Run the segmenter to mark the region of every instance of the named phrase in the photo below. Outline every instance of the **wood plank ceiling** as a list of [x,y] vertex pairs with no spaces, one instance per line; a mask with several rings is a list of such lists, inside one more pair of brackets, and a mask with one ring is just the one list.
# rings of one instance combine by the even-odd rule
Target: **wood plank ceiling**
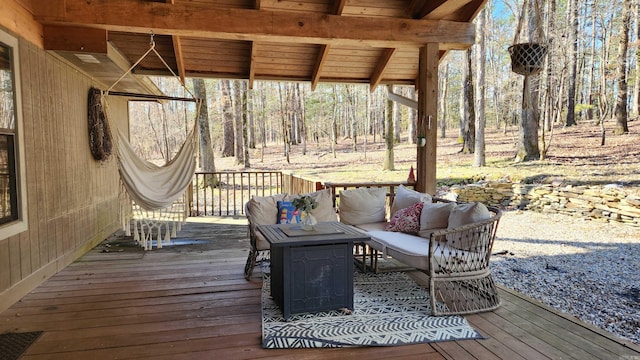
[[[74,59],[69,53],[76,53],[91,48],[84,43],[105,41],[99,36],[92,40],[86,39],[80,29],[86,27],[104,31],[109,44],[132,64],[148,49],[152,32],[157,50],[176,74],[185,77],[248,79],[252,87],[255,80],[309,81],[314,87],[321,82],[369,83],[372,91],[379,84],[415,84],[418,77],[419,48],[427,43],[438,43],[441,57],[449,50],[466,49],[473,43],[475,30],[472,22],[487,0],[143,0],[52,0],[45,2],[33,2],[35,18],[45,26],[45,47]],[[149,56],[136,67],[134,73],[141,75],[172,75],[155,56]]]

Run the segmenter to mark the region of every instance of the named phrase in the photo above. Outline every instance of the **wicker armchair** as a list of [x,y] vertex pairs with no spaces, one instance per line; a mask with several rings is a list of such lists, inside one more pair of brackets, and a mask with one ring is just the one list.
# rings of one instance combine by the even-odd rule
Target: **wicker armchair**
[[[488,207],[492,215],[490,219],[463,226],[455,229],[437,231],[431,234],[429,245],[429,268],[420,270],[429,276],[430,284],[429,288],[433,315],[464,314],[470,314],[493,310],[500,306],[500,300],[489,267],[489,263],[498,223],[502,213],[498,208]],[[436,305],[438,303],[446,305],[446,307]]]
[[249,201],[245,205],[245,213],[248,220],[248,234],[250,242],[250,248],[248,257],[245,265],[244,274],[246,280],[250,280],[251,277],[259,256],[265,257],[265,255],[270,249],[270,245],[260,232],[256,230],[257,223],[250,211]]
[[[489,262],[498,223],[502,213],[497,207],[487,207],[491,215],[489,219],[476,222],[451,229],[436,230],[427,238],[401,233],[390,233],[382,231],[367,231],[373,239],[367,243],[368,249],[360,261],[364,264],[363,269],[371,269],[375,272],[382,271],[406,271],[407,268],[420,271],[429,277],[429,289],[433,315],[469,314],[496,309],[500,304],[497,290],[490,271]],[[378,268],[380,253],[393,258],[406,266]]]

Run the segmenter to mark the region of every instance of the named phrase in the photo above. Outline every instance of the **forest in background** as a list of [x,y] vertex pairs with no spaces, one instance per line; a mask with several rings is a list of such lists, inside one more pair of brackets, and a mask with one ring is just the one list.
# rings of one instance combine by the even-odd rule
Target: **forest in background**
[[[477,42],[468,52],[452,51],[442,59],[439,69],[439,129],[441,136],[456,131],[462,153],[484,152],[484,127],[499,129],[517,125],[525,133],[538,150],[521,156],[517,145],[513,150],[514,159],[522,161],[544,158],[553,130],[559,127],[567,129],[579,122],[595,127],[609,121],[616,124],[609,136],[628,132],[627,122],[637,118],[640,111],[640,46],[640,5],[630,0],[594,1],[560,0],[528,1],[491,0],[476,19]],[[367,142],[380,143],[391,133],[395,144],[415,142],[417,131],[415,124],[416,113],[410,108],[388,101],[387,86],[378,86],[374,92],[369,92],[368,84],[321,84],[312,92],[309,83],[255,82],[253,90],[247,90],[247,81],[235,80],[187,79],[186,85],[190,92],[206,99],[206,121],[200,122],[201,132],[210,134],[210,139],[200,139],[201,170],[215,171],[215,157],[234,157],[236,164],[249,168],[257,149],[280,145],[285,162],[294,147],[298,153],[305,153],[308,142],[326,142],[333,151],[338,140],[349,140],[352,151],[367,151]],[[178,150],[195,121],[195,106],[191,103],[170,101],[163,103],[131,102],[131,142],[143,157],[162,163]],[[538,41],[548,45],[548,53],[543,72],[530,78],[529,90],[523,89],[523,76],[513,73],[507,48],[513,43],[519,26],[519,39],[543,35]],[[156,78],[157,86],[169,95],[188,96],[187,92],[176,79]],[[528,93],[534,101],[533,118],[524,114],[522,100]],[[414,87],[396,86],[392,91],[405,97],[415,99]],[[605,127],[601,126],[603,143],[605,140]],[[540,16],[532,16],[538,8]]]

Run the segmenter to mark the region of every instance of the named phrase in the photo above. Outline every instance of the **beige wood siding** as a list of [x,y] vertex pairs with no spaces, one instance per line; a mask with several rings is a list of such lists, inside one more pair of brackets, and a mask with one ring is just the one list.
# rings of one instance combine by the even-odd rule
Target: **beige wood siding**
[[[87,124],[87,94],[92,85],[104,88],[102,84],[94,84],[91,79],[56,57],[25,40],[20,40],[19,49],[21,74],[25,155],[27,183],[28,231],[6,239],[0,239],[0,311],[18,300],[30,290],[64,267],[118,229],[119,224],[118,209],[119,178],[115,159],[102,163],[93,160],[89,148]],[[125,99],[112,97],[109,102],[110,124],[114,133],[116,127],[127,128],[127,104]]]

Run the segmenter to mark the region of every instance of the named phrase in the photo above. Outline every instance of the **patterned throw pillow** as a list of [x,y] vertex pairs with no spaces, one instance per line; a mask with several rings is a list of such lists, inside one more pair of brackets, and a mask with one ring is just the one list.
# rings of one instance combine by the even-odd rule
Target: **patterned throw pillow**
[[285,224],[300,223],[301,217],[301,211],[297,210],[293,204],[289,201],[277,201],[278,214],[277,223],[280,224]]
[[402,233],[416,234],[420,229],[420,217],[424,202],[419,202],[405,208],[398,210],[385,227],[385,231],[404,232]]

